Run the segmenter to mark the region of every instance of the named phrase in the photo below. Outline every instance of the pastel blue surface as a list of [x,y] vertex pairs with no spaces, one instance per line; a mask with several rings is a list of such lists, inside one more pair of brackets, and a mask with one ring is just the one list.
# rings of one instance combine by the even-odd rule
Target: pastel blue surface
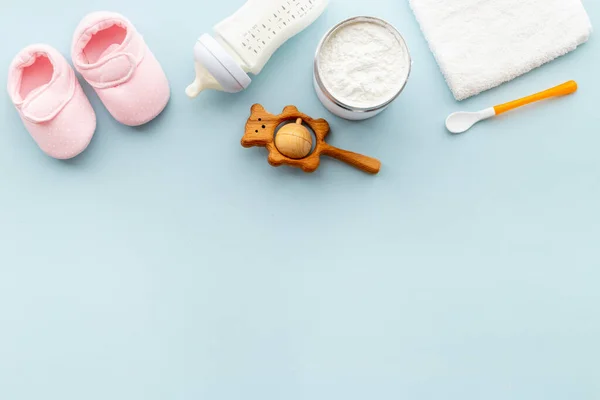
[[[600,45],[596,36],[575,52],[510,83],[459,104],[453,100],[405,0],[334,0],[321,19],[278,51],[247,91],[238,94],[206,93],[192,101],[183,92],[193,78],[192,48],[196,38],[239,7],[244,1],[73,0],[8,2],[0,13],[1,71],[5,77],[10,60],[23,46],[36,42],[50,43],[68,57],[72,32],[85,13],[102,9],[120,12],[133,20],[164,67],[172,85],[172,101],[162,116],[147,126],[135,129],[121,126],[111,118],[89,86],[83,84],[98,116],[97,132],[88,150],[72,161],[59,161],[43,156],[25,130],[6,95],[1,96],[0,183],[0,399],[7,400],[178,400],[487,399],[600,399],[600,112]],[[398,27],[411,49],[415,67],[406,90],[392,107],[374,119],[359,123],[341,120],[328,113],[318,101],[311,84],[313,53],[322,35],[335,23],[355,15],[382,16]],[[258,101],[274,114],[290,103],[312,116],[328,118],[332,127],[331,144],[382,159],[381,175],[369,176],[334,160],[324,159],[318,172],[309,176],[295,169],[269,167],[264,149],[244,149],[239,145],[250,106]],[[442,124],[449,112],[475,110],[551,87],[573,78],[579,82],[578,94],[536,105],[484,123],[460,137],[449,135]],[[600,2],[584,1],[594,25],[600,24]]]

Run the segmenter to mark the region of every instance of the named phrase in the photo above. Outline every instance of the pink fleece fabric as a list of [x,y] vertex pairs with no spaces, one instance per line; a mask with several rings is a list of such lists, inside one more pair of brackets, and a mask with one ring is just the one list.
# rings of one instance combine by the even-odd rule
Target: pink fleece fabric
[[27,46],[17,54],[9,67],[8,82],[8,93],[26,128],[41,150],[50,156],[59,159],[67,159],[75,157],[86,149],[92,139],[96,126],[96,116],[75,75],[73,70],[61,53],[50,46],[42,44]]
[[72,57],[75,68],[94,89],[105,106],[117,121],[130,126],[141,125],[150,121],[160,114],[166,106],[170,97],[170,87],[164,72],[157,60],[131,22],[120,14],[108,12],[95,12],[86,16],[79,25],[74,34],[72,46]]

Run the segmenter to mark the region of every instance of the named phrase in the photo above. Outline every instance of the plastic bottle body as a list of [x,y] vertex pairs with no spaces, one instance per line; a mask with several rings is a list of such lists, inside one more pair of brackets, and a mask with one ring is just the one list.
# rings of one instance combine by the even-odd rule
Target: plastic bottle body
[[328,0],[249,0],[235,13],[215,26],[214,31],[219,36],[231,47],[246,64],[251,73],[258,74],[273,54],[288,40],[312,24],[322,13],[328,4]]
[[314,22],[324,12],[329,0],[249,0],[235,13],[218,24],[214,28],[214,37],[208,38],[204,34],[195,46],[196,80],[186,91],[189,97],[194,97],[205,89],[212,89],[233,92],[243,90],[251,82],[246,73],[259,74],[270,58],[284,43]]

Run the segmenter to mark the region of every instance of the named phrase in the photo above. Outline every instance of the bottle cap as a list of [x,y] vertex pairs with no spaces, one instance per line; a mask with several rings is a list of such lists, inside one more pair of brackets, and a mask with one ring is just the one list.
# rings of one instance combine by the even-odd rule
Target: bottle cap
[[[218,83],[224,92],[234,93],[239,92],[247,88],[252,81],[249,76],[226,50],[210,35],[204,34],[198,40],[194,48],[194,54],[196,62],[202,65],[208,72]],[[203,76],[197,76],[197,80],[200,80],[197,85],[201,90],[205,87],[211,87],[210,82],[201,82],[209,77]]]

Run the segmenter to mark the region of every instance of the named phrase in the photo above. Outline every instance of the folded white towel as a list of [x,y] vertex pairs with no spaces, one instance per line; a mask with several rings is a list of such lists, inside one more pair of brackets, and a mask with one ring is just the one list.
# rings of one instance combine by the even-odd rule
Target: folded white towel
[[581,44],[587,41],[592,31],[591,22],[580,0],[409,0],[422,31],[451,90],[457,100],[462,100],[509,81],[577,48]]

